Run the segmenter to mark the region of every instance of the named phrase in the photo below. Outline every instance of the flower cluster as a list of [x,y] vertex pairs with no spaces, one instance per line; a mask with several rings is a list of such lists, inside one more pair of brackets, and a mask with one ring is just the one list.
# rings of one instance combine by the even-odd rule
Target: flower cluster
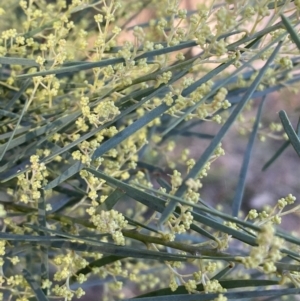
[[[52,283],[51,281],[44,281],[42,285],[44,289],[45,288],[52,288],[52,291],[55,295],[63,297],[67,300],[72,300],[73,296],[79,298],[85,294],[84,290],[80,286],[76,291],[72,290],[69,286],[69,279],[74,276],[77,271],[86,267],[89,263],[82,257],[74,252],[68,252],[70,253],[57,255],[53,260],[56,265],[59,269],[54,275],[54,281],[65,281],[65,285],[59,285],[57,284],[52,287]],[[77,277],[79,283],[83,283],[87,280],[86,276],[80,273]]]
[[106,100],[102,101],[91,111],[89,104],[89,99],[86,97],[81,97],[80,103],[83,117],[81,117],[77,119],[76,123],[78,130],[79,130],[84,132],[88,130],[88,126],[85,122],[86,118],[89,122],[89,123],[97,127],[111,120],[120,113],[119,109],[115,106],[114,102],[110,100]]
[[114,210],[107,211],[103,211],[103,210],[98,214],[96,213],[96,209],[93,207],[89,207],[91,208],[87,209],[87,213],[91,216],[90,220],[95,226],[97,230],[101,233],[106,233],[111,234],[113,239],[116,244],[121,245],[125,245],[125,239],[122,233],[122,229],[126,227],[127,226],[127,222],[122,214]]
[[262,226],[260,233],[259,231],[256,241],[258,246],[252,248],[249,256],[245,257],[238,257],[237,259],[243,263],[246,268],[257,268],[262,265],[263,270],[266,274],[275,273],[277,269],[276,268],[276,262],[280,260],[283,256],[280,250],[283,244],[283,240],[276,236],[275,235],[275,229],[271,223],[267,223]]
[[297,206],[292,209],[288,211],[283,211],[286,206],[294,204],[296,197],[291,194],[289,194],[284,198],[280,198],[277,202],[277,204],[273,207],[275,208],[266,208],[262,211],[258,213],[256,209],[251,209],[246,217],[246,219],[255,220],[254,223],[260,225],[270,222],[270,221],[274,224],[281,224],[281,217],[289,213],[295,212],[298,210],[299,206]]
[[30,203],[36,206],[38,201],[41,197],[41,193],[40,191],[41,187],[47,183],[48,172],[44,163],[41,163],[38,155],[32,155],[30,158],[30,171],[25,173],[18,176],[18,183],[19,189],[20,201],[26,204]]

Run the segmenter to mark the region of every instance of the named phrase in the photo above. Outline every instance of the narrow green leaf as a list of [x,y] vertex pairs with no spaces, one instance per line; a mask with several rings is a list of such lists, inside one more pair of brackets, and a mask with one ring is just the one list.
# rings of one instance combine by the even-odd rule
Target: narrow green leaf
[[[50,247],[63,248],[68,248],[75,251],[98,252],[109,255],[113,255],[125,257],[141,258],[146,259],[168,260],[175,261],[185,261],[189,258],[198,258],[197,256],[176,254],[171,254],[171,253],[155,251],[133,248],[125,246],[121,246],[110,243],[105,243],[95,239],[87,238],[69,234],[59,231],[51,230],[47,228],[43,227],[37,227],[33,225],[27,224],[25,226],[38,231],[43,231],[63,237],[67,238],[63,240],[52,240],[50,235],[48,241],[44,238],[42,243],[36,240],[34,241],[40,244],[47,242],[50,243]],[[68,241],[71,240],[81,241],[81,243],[75,243]],[[28,236],[33,239],[37,236]],[[14,237],[19,236],[25,236],[21,235],[14,235]],[[43,236],[39,236],[39,238],[43,238]]]
[[256,32],[251,35],[250,36],[246,35],[236,42],[233,43],[228,46],[228,50],[235,50],[241,45],[251,41],[253,44],[251,45],[253,45],[257,44],[257,40],[258,41],[264,37],[265,35],[270,34],[270,33],[282,28],[282,22],[279,22],[275,24],[274,25],[263,28],[261,31]]
[[100,212],[101,210],[105,210],[109,211],[110,210],[115,206],[119,199],[125,195],[120,189],[116,188],[105,200],[104,202],[97,207],[97,212]]
[[141,118],[134,122],[123,130],[115,135],[112,140],[111,138],[105,142],[97,149],[95,151],[91,159],[95,159],[101,156],[109,150],[118,145],[127,138],[142,128],[150,122],[162,114],[167,110],[170,108],[165,104],[163,104],[149,112]]
[[17,65],[33,67],[39,67],[39,65],[35,60],[31,59],[24,58],[12,57],[0,57],[0,64],[13,65]]
[[193,223],[190,225],[190,229],[198,233],[204,237],[205,237],[212,240],[213,241],[217,241],[217,238],[211,233],[205,230],[201,227],[198,226],[194,223]]
[[28,100],[27,99],[24,105],[23,109],[19,118],[16,124],[11,136],[8,141],[3,148],[3,149],[0,155],[0,161],[2,160],[5,154],[8,149],[11,142],[12,141],[15,134],[18,128],[23,117],[23,116],[28,108],[27,109],[28,104]]
[[[37,60],[32,59],[16,57],[0,57],[0,64],[11,65],[16,65],[32,67],[40,67],[40,65],[35,61]],[[62,66],[66,66],[71,65],[86,63],[86,62],[75,61],[71,61],[71,62],[66,61]],[[52,66],[54,62],[53,60],[46,60],[44,64],[44,66]]]
[[156,177],[156,181],[162,188],[166,189],[167,192],[171,191],[172,187],[171,186],[166,180],[161,177]]
[[250,136],[246,150],[244,154],[244,157],[242,167],[240,171],[239,179],[238,184],[235,191],[235,194],[232,205],[232,215],[236,217],[237,217],[241,207],[243,195],[244,195],[244,188],[245,186],[247,173],[251,157],[254,144],[257,133],[259,126],[260,121],[263,107],[266,97],[264,97],[260,103],[255,121],[252,132]]
[[[251,298],[267,297],[274,296],[278,297],[292,295],[298,295],[300,292],[300,288],[280,288],[282,289],[264,290],[258,290],[252,291],[254,290],[247,291],[245,290],[237,292],[229,292],[221,293],[229,300],[241,300],[245,299],[248,300]],[[165,293],[167,294],[161,296],[147,297],[139,297],[128,299],[124,299],[121,301],[183,301],[181,300],[188,301],[210,301],[215,299],[219,297],[220,293],[211,293],[198,295],[192,294],[177,294],[179,295],[174,294],[170,295],[170,293]],[[245,281],[247,280],[242,280]]]
[[[198,132],[194,131],[187,131],[180,129],[172,129],[167,135],[163,137],[164,141],[167,137],[168,138],[173,135],[176,136],[192,137],[196,137],[200,139],[208,139],[210,140],[214,138],[214,135],[203,133]],[[163,129],[165,129],[161,127],[158,127],[158,130]]]
[[86,165],[78,161],[65,171],[59,176],[49,183],[44,187],[42,188],[45,190],[52,189],[54,188],[61,183],[65,181],[69,178],[81,171],[85,166]]
[[290,22],[288,18],[286,18],[283,14],[279,15],[281,16],[282,22],[285,27],[290,35],[290,36],[292,40],[296,45],[299,50],[300,48],[300,40],[297,33],[295,31],[293,26]]
[[[21,96],[25,91],[27,89],[31,82],[31,79],[27,79],[22,85],[22,87],[20,89],[9,102],[5,107],[6,110],[9,110],[14,104]],[[25,105],[24,106],[25,108]]]
[[[109,256],[105,256],[97,260],[90,262],[88,266],[77,271],[76,272],[75,274],[77,275],[81,274],[86,275],[92,272],[93,270],[93,268],[100,268],[104,266],[125,258],[125,257],[110,255]],[[76,281],[76,277],[72,276],[71,279],[72,282]]]
[[291,143],[295,150],[299,157],[300,155],[300,141],[298,136],[294,130],[289,120],[285,111],[281,110],[279,113],[279,116],[280,118],[285,131],[288,136]]
[[107,183],[111,184],[123,191],[129,196],[155,211],[161,212],[165,206],[165,201],[159,198],[154,195],[151,195],[132,186],[116,179],[105,174],[104,173],[94,169],[90,168],[86,168],[87,171],[90,172],[96,176],[107,181]]
[[166,175],[165,170],[162,168],[156,165],[150,164],[142,161],[138,161],[137,164],[138,168],[146,169],[148,172],[153,173],[159,174]]
[[[14,113],[10,112],[9,111],[0,109],[0,116],[3,116],[13,118],[17,118],[15,119],[19,118],[19,115]],[[3,136],[1,135],[0,135],[0,136],[1,141]]]
[[[15,131],[15,135],[18,135],[24,133],[28,133],[31,128],[31,126],[24,126],[19,128]],[[5,133],[0,135],[0,140],[4,140],[10,138],[12,136],[12,132],[7,132]],[[14,144],[14,140],[13,139],[10,145]],[[4,145],[1,145],[2,148],[0,148],[1,149],[4,149]],[[17,115],[17,119],[18,118],[21,116]],[[8,151],[10,149],[9,147]]]
[[199,213],[193,213],[194,220],[199,222],[217,231],[221,231],[222,233],[226,233],[247,244],[252,246],[256,246],[257,245],[255,237],[249,235],[244,233],[239,230],[236,230],[230,227],[226,226],[221,222],[219,222],[211,218]]
[[265,171],[271,164],[275,162],[275,161],[287,148],[290,144],[290,141],[287,141],[282,144],[282,145],[270,159],[263,165],[262,170],[263,171]]
[[[277,261],[276,266],[276,268],[278,272],[282,272],[281,273],[285,271],[289,271],[300,272],[300,265],[298,264],[292,264],[279,262],[279,264]],[[299,263],[299,258],[293,258],[293,259],[298,261]]]
[[63,238],[54,237],[48,236],[50,237],[42,236],[24,235],[20,235],[8,233],[1,232],[3,233],[0,233],[0,240],[7,240],[13,242],[31,242],[44,244],[42,243],[48,243],[52,241],[66,242],[67,240]]
[[[247,103],[258,86],[266,71],[278,52],[282,44],[282,41],[280,41],[277,46],[274,50],[264,66],[259,73],[245,94],[242,99],[237,105],[218,133],[214,138],[209,146],[195,165],[190,171],[185,178],[182,185],[178,189],[175,195],[181,197],[184,193],[187,187],[185,182],[190,178],[195,178],[204,166],[211,156],[221,141],[232,125]],[[173,212],[178,202],[171,201],[167,206],[162,214],[160,218],[160,224],[164,223],[172,212]]]
[[300,138],[300,117],[299,117],[296,129],[297,136]]
[[38,284],[34,279],[32,275],[30,274],[28,270],[24,269],[23,270],[22,272],[24,277],[32,289],[35,295],[37,300],[40,301],[48,301],[48,298],[47,298],[42,290]]
[[[288,3],[284,0],[280,1],[275,0],[274,2],[271,2],[267,4],[268,8],[271,9],[278,8],[282,6],[287,4]],[[294,0],[290,1],[293,2],[293,1]]]
[[[278,284],[278,281],[268,280],[249,280],[245,279],[245,280],[236,279],[234,280],[219,280],[220,284],[223,288],[230,289],[248,287],[254,287],[269,286]],[[180,285],[174,293],[170,288],[164,288],[138,296],[137,299],[143,300],[147,301],[149,297],[170,296],[179,295],[188,293],[184,285]],[[202,292],[203,292],[203,285],[198,283],[197,287],[197,291]],[[197,300],[201,301],[203,295],[197,295],[197,299],[193,299],[196,301]],[[128,299],[131,300],[137,300],[135,299]],[[214,300],[212,299],[206,299],[209,300]],[[185,300],[185,297],[184,299],[181,300]]]
[[81,201],[83,196],[79,197],[79,196],[74,197],[74,196],[72,197],[64,195],[61,195],[61,197],[58,201],[56,200],[53,202],[49,202],[49,203],[51,206],[51,211],[50,209],[47,213],[47,219],[50,214],[58,214],[67,208],[73,206],[77,204]]
[[[40,127],[30,132],[20,136],[12,140],[11,143],[7,143],[0,146],[0,152],[7,148],[8,150],[24,143],[32,140],[35,138],[47,133],[49,135],[56,132],[62,127],[69,123],[70,123],[81,114],[77,112],[71,114],[67,116],[64,116],[49,124]],[[29,170],[29,166],[28,168],[23,168],[17,171],[12,170],[12,172],[8,171],[5,176],[1,175],[1,182],[6,182]],[[52,154],[44,159],[40,162],[48,163],[52,157],[56,157]],[[40,143],[43,140],[39,140]],[[48,138],[46,136],[45,140]]]
[[[234,270],[234,265],[235,264],[231,263],[230,264],[225,267],[225,268],[220,271],[214,276],[210,279],[213,280],[218,280],[220,283],[220,279],[221,279],[226,276],[231,272]],[[266,285],[265,283],[264,285]]]
[[[11,143],[7,143],[3,145],[0,146],[0,151],[1,151],[6,148],[9,150],[18,146],[26,142],[28,142],[42,135],[47,133],[49,135],[56,132],[61,128],[74,121],[80,114],[81,113],[77,112],[71,114],[67,116],[64,116],[50,123],[38,127],[34,130],[28,132],[28,128],[26,126],[27,131],[25,134],[18,137],[12,140]],[[26,131],[22,128],[18,130],[20,131],[21,130],[25,132]],[[22,133],[17,130],[16,133]],[[39,144],[43,141],[39,140]],[[13,136],[12,133],[8,133],[12,136]]]
[[113,255],[123,257],[137,258],[144,259],[164,260],[175,261],[185,261],[189,258],[197,258],[196,256],[188,255],[171,254],[166,252],[160,252],[140,249],[120,246],[115,245],[111,244],[107,244],[100,246],[93,245],[89,244],[90,245],[69,242],[65,243],[59,242],[51,242],[51,247],[62,248],[67,248],[76,251],[94,252],[98,252],[109,255]]
[[[133,218],[127,217],[129,216],[124,215],[125,219],[129,222],[129,224],[137,227],[145,229],[154,233],[159,233],[159,231],[142,223],[132,219]],[[124,236],[126,236],[126,234],[123,229]]]
[[[16,77],[20,79],[29,78],[37,76],[43,76],[51,74],[62,74],[71,72],[72,73],[90,69],[94,68],[103,67],[110,65],[120,64],[121,63],[125,63],[125,58],[114,58],[112,59],[102,60],[97,62],[85,63],[72,66],[68,67],[63,67],[59,69],[55,69],[37,72],[29,74],[24,74]],[[174,46],[171,46],[146,52],[136,57],[133,61],[137,61],[144,58],[150,58],[154,56],[161,55],[188,48],[192,47],[197,46],[196,41],[186,41]]]
[[[0,239],[4,239],[9,241],[13,244],[21,242],[31,242],[32,245],[46,245],[50,248],[67,249],[83,252],[99,252],[104,254],[125,257],[147,259],[163,260],[174,261],[185,261],[189,258],[195,259],[200,257],[198,256],[187,255],[177,254],[172,254],[165,252],[161,252],[134,248],[116,245],[109,243],[104,243],[94,239],[85,239],[81,237],[69,235],[62,232],[56,231],[52,231],[41,227],[37,228],[38,231],[44,230],[44,231],[52,233],[56,233],[60,235],[68,237],[66,238],[48,236],[50,237],[41,236],[21,235],[8,235],[0,234]],[[72,242],[70,240],[79,240],[85,243],[78,243]],[[31,224],[30,227],[34,228]]]
[[[40,246],[41,254],[41,276],[40,274],[41,279],[41,283],[44,281],[49,280],[49,273],[48,250],[48,246],[42,245]],[[39,227],[46,227],[46,206],[45,195],[43,190],[41,190],[41,196],[38,202],[38,223]],[[48,233],[43,233],[45,232],[41,231],[38,234],[48,236]],[[45,295],[47,293],[47,289],[45,289],[44,291]]]

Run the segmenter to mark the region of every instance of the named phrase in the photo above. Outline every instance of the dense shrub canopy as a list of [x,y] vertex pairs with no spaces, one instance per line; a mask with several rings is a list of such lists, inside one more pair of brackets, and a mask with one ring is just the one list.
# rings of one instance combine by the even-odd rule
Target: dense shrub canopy
[[[278,120],[269,122],[267,130],[260,130],[263,108],[267,95],[286,87],[295,92],[295,84],[299,79],[298,72],[300,41],[298,37],[300,1],[207,1],[151,0],[147,1],[125,0],[56,0],[14,0],[1,3],[0,48],[1,78],[0,83],[0,159],[0,213],[1,217],[0,252],[0,300],[72,300],[76,297],[88,300],[119,300],[138,296],[137,300],[179,300],[191,300],[195,294],[203,300],[223,300],[263,297],[273,297],[299,293],[299,238],[279,230],[278,226],[285,215],[297,212],[296,197],[290,193],[274,202],[275,206],[267,208],[252,208],[248,213],[241,210],[248,167],[256,138],[282,140],[282,145],[268,156],[264,169],[268,168],[289,145],[300,155],[299,126],[294,130],[285,111],[280,111]],[[234,124],[248,142],[234,194],[224,208],[224,200],[203,200],[200,193],[205,183],[218,187],[205,180],[212,171],[219,173],[214,161],[227,155],[222,140]],[[195,152],[189,143],[182,145],[180,137],[196,137],[199,142]],[[97,295],[92,294],[91,286],[97,288]]]

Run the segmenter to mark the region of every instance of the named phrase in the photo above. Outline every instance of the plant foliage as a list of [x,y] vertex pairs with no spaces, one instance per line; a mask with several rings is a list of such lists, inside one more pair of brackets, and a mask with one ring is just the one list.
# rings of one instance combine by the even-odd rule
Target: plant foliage
[[[92,285],[101,290],[101,300],[211,300],[220,301],[237,299],[276,298],[300,293],[299,237],[283,232],[278,226],[283,217],[298,210],[294,196],[289,194],[268,211],[258,212],[254,207],[242,217],[241,210],[249,167],[267,96],[286,87],[292,88],[300,79],[298,72],[300,42],[298,33],[300,2],[271,0],[263,1],[242,0],[200,1],[196,10],[184,8],[188,1],[84,0],[14,0],[0,3],[1,20],[0,57],[1,68],[0,91],[1,95],[0,108],[0,214],[1,218],[0,251],[0,300],[72,300],[76,297],[88,300],[100,300],[96,296],[88,297]],[[211,200],[203,200],[200,196],[203,180],[214,167],[213,161],[226,154],[221,142],[235,124],[248,140],[230,214],[214,208]],[[272,124],[270,135],[282,141],[282,146],[271,155],[263,168],[269,168],[290,144],[300,157],[300,125],[294,129],[286,112],[282,110],[279,114],[280,122]],[[180,136],[209,140],[208,147],[196,158],[191,157],[189,145],[182,147],[178,141]],[[246,107],[252,112],[253,122],[251,126],[244,126],[241,117]],[[207,122],[215,123],[219,129],[215,135],[205,132]]]

